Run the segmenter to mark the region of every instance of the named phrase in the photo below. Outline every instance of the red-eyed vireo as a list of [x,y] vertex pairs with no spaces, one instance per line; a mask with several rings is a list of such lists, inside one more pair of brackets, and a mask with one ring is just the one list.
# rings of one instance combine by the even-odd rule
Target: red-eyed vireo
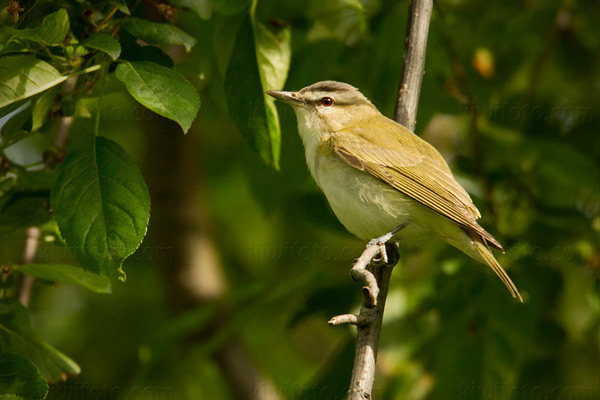
[[305,147],[308,166],[319,187],[323,190],[336,216],[349,231],[364,240],[374,239],[381,242],[391,239],[398,240],[401,245],[413,246],[433,238],[440,238],[477,260],[490,266],[507,287],[513,296],[522,301],[518,290],[491,252],[490,247],[503,251],[497,240],[477,223],[480,214],[467,193],[454,178],[451,171],[438,151],[432,146],[401,125],[381,114],[375,106],[353,86],[335,81],[323,81],[304,88],[298,92],[268,91],[269,95],[292,105],[297,116],[300,136]]

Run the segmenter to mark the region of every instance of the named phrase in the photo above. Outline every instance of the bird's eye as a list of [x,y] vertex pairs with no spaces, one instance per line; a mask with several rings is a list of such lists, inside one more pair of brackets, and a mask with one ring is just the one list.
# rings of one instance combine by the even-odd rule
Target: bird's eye
[[325,97],[321,99],[321,104],[326,107],[329,107],[333,105],[333,99],[329,97]]

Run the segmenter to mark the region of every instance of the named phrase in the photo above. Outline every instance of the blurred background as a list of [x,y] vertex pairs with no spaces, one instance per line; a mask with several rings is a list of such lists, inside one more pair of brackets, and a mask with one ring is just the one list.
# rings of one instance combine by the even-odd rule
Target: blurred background
[[[444,243],[433,243],[419,251],[405,252],[394,271],[386,309],[373,396],[377,399],[600,399],[600,334],[600,3],[596,1],[509,1],[439,0],[434,7],[416,131],[442,153],[483,214],[481,224],[503,244],[507,254],[497,256],[522,293],[525,304],[517,303],[491,271]],[[82,375],[51,387],[49,399],[340,399],[346,392],[354,354],[355,328],[327,326],[330,317],[359,309],[361,290],[349,277],[348,270],[365,245],[344,230],[310,176],[292,109],[278,104],[282,135],[279,171],[263,163],[229,115],[218,52],[240,17],[212,12],[209,1],[178,0],[177,24],[199,41],[190,54],[179,55],[177,67],[199,89],[202,105],[191,131],[184,136],[176,124],[146,110],[132,99],[113,76],[107,80],[99,133],[122,144],[140,165],[151,194],[152,208],[148,235],[136,253],[126,261],[127,283],[114,282],[112,295],[96,294],[76,286],[36,283],[30,307],[34,330],[81,364]],[[401,65],[408,2],[385,0],[286,1],[260,0],[255,18],[273,29],[291,26],[291,64],[285,88],[294,91],[320,80],[333,79],[356,85],[386,116],[392,116]],[[80,130],[94,119],[79,118]],[[48,254],[55,243],[43,243]],[[177,59],[177,48],[168,50]]]

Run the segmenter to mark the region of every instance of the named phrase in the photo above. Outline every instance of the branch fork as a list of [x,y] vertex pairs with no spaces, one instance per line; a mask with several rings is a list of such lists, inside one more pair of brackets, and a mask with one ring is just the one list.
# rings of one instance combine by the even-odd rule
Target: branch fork
[[362,254],[355,262],[350,272],[351,277],[356,281],[364,284],[362,289],[363,301],[359,315],[351,314],[344,314],[333,317],[328,323],[331,326],[335,326],[348,324],[362,327],[366,327],[372,324],[383,312],[387,290],[380,300],[381,291],[379,283],[382,275],[383,269],[389,269],[391,275],[391,269],[395,266],[399,259],[398,247],[396,243],[387,243],[383,245],[375,242],[370,242],[365,249]]

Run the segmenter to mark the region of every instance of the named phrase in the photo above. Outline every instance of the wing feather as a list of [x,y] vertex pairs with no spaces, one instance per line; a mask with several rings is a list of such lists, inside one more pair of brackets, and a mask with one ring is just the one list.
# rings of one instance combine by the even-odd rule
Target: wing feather
[[454,178],[449,168],[437,150],[423,140],[392,120],[385,119],[385,124],[380,117],[372,123],[363,120],[363,126],[370,126],[369,131],[353,125],[331,135],[329,142],[333,151],[354,168],[364,171],[469,230],[478,234],[493,247],[503,250],[495,238],[481,227],[476,221],[480,214],[468,194]]

